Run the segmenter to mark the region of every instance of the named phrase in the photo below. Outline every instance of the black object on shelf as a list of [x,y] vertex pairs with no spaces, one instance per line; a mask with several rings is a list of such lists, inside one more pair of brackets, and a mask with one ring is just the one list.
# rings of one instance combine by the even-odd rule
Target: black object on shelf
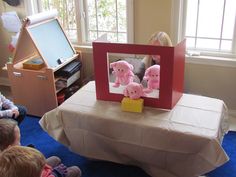
[[61,77],[59,76],[64,77],[66,78],[71,76],[78,71],[79,71],[82,65],[82,63],[78,60],[73,60],[73,61],[69,63],[63,67],[58,71],[54,74],[56,75],[54,76]]

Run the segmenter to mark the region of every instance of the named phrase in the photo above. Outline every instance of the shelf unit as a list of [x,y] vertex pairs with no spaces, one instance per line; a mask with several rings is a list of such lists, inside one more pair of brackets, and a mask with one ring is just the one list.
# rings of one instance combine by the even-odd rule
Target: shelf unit
[[[13,99],[14,103],[26,106],[29,115],[33,115],[41,117],[45,113],[57,107],[58,105],[57,94],[62,90],[56,90],[55,84],[56,80],[53,69],[45,67],[39,70],[35,70],[23,69],[22,62],[15,64],[7,64],[8,75],[11,85],[11,90],[13,95]],[[76,59],[80,60],[80,56]]]
[[[12,91],[13,99],[14,103],[26,106],[29,115],[32,115],[41,117],[47,112],[57,107],[58,105],[58,101],[57,97],[59,92],[56,88],[55,83],[57,79],[54,72],[61,70],[60,69],[74,60],[81,60],[81,52],[75,51],[72,45],[66,36],[56,17],[49,20],[41,21],[38,23],[31,25],[25,20],[20,33],[13,59],[13,62],[7,64],[7,69]],[[38,70],[28,69],[23,69],[23,63],[28,60],[35,57],[43,58],[44,64],[43,68]]]

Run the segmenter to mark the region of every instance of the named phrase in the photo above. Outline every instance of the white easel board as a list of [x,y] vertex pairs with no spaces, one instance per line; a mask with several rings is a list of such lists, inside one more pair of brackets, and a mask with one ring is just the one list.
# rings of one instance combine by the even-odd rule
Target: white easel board
[[13,60],[14,63],[28,58],[33,56],[37,57],[41,57],[44,61],[46,66],[53,69],[53,70],[57,70],[63,66],[71,61],[78,56],[72,45],[69,40],[66,36],[57,18],[51,14],[47,14],[43,16],[42,14],[37,14],[33,17],[31,16],[27,18],[22,27],[18,42],[16,48],[15,54]]

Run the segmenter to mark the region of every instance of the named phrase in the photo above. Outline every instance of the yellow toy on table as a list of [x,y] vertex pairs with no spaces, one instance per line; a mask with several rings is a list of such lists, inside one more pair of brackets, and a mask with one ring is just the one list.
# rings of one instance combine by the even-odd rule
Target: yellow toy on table
[[121,106],[122,111],[135,112],[141,113],[143,109],[144,103],[143,105],[144,101],[144,100],[140,98],[138,99],[134,99],[136,100],[126,97],[125,97],[122,99]]
[[125,97],[122,100],[121,105],[122,111],[135,112],[137,112],[141,113],[143,109],[144,103],[144,99],[140,98],[141,97],[146,95],[143,90],[143,86],[141,84],[133,82],[130,82],[125,88],[123,92]]

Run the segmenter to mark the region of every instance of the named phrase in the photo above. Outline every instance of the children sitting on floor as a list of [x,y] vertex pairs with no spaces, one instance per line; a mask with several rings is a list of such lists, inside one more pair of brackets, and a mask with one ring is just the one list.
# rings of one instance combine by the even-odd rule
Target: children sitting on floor
[[9,177],[64,177],[68,174],[66,166],[62,164],[57,167],[53,169],[46,162],[46,160],[43,154],[39,151],[35,149],[30,147],[18,146],[11,146],[3,151],[0,155],[0,176]]
[[[20,144],[20,130],[17,124],[17,122],[11,119],[6,119],[2,118],[4,119],[0,119],[0,152],[5,150],[13,146],[19,146]],[[68,167],[68,168],[62,164],[61,165],[61,160],[59,157],[53,156],[46,159],[46,164],[55,171],[60,170],[65,168],[65,174],[62,174],[63,177],[80,177],[81,175],[81,170],[76,166]],[[58,177],[59,176],[53,175],[56,177]],[[51,176],[49,177],[54,177],[52,176]]]
[[26,108],[24,106],[18,105],[13,105],[15,104],[0,93],[0,119],[4,117],[5,118],[10,118],[16,120],[18,123],[19,124],[23,121],[26,115]]
[[[42,173],[43,174],[47,172],[47,167],[45,158],[42,153],[41,153],[37,150],[29,147],[17,146],[13,146],[6,149],[2,152],[0,154],[0,176],[11,177],[43,177]],[[46,175],[43,176],[46,177]],[[48,177],[50,177],[49,174]]]

